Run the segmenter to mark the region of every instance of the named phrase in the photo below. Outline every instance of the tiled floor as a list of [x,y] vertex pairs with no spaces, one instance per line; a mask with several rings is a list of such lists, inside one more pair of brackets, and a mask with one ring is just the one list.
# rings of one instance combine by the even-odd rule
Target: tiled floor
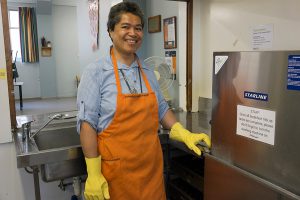
[[19,101],[16,101],[15,106],[16,104],[16,114],[17,116],[22,115],[31,115],[47,113],[59,112],[64,111],[68,111],[77,110],[76,103],[76,97],[68,97],[66,98],[58,98],[38,99],[27,99],[23,100],[23,110],[20,110],[20,106]]

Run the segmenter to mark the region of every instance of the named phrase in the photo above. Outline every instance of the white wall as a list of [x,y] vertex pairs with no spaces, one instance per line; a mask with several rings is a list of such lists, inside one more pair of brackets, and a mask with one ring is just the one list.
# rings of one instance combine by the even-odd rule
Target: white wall
[[109,11],[111,4],[111,0],[100,0],[100,18],[99,20],[100,24],[99,28],[100,33],[99,42],[99,49],[95,51],[92,50],[92,40],[90,30],[89,20],[88,13],[88,6],[87,1],[82,1],[78,0],[77,5],[78,35],[79,54],[80,72],[81,75],[86,66],[93,61],[94,61],[107,54],[109,48],[111,44],[112,44],[107,32],[107,28],[106,24]]
[[[41,56],[41,49],[40,47],[39,49],[40,56],[39,59],[39,70],[40,96],[43,98],[56,97],[57,95],[57,86],[56,69],[55,56],[53,52],[51,56],[45,57]],[[39,38],[46,37],[44,38],[48,41],[54,42],[53,35],[53,22],[52,15],[48,14],[44,14],[45,11],[38,11],[43,14],[38,14],[37,16],[37,20],[38,32]],[[40,39],[39,41],[39,46],[41,47],[42,46],[41,41]],[[52,5],[46,7],[50,7],[51,13],[52,11]],[[57,48],[56,45],[55,48]]]
[[56,64],[57,97],[69,97],[76,96],[76,84],[75,77],[79,72],[78,44],[77,23],[77,13],[76,15],[77,8],[73,6],[52,6],[53,34],[53,43],[52,41],[53,54],[55,58]]
[[194,40],[194,44],[193,69],[194,78],[193,85],[193,108],[197,103],[197,97],[201,97],[212,98],[212,53],[215,51],[243,51],[252,50],[250,34],[251,34],[251,28],[258,25],[273,24],[274,29],[273,42],[273,48],[269,50],[300,50],[300,13],[298,9],[300,6],[300,1],[296,0],[237,0],[233,1],[217,0],[202,0],[200,1],[194,1],[194,14],[201,13],[198,17],[194,17],[195,21],[194,26],[194,37],[199,37],[196,33],[200,33],[200,40]]
[[[17,61],[16,64],[19,76],[16,80],[24,83],[22,87],[22,91],[23,99],[26,98],[34,98],[39,97],[41,96],[40,79],[40,64],[38,63],[31,63],[33,64],[27,63],[22,63],[21,61]],[[19,94],[18,87],[14,87],[15,94],[15,98],[19,100]]]
[[178,65],[177,69],[178,87],[179,88],[178,92],[179,96],[178,97],[178,101],[179,107],[186,111],[186,58],[187,60],[186,53],[187,49],[186,46],[187,42],[186,38],[187,36],[187,32],[185,31],[187,22],[187,3],[183,2],[179,2],[178,5],[178,30],[182,30],[178,32],[178,49],[180,49],[180,54],[179,52],[177,56],[178,58]]

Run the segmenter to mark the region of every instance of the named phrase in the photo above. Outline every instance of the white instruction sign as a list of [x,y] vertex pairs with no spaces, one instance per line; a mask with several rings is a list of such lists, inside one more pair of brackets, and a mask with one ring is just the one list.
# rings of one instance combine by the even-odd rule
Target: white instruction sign
[[253,26],[252,33],[252,46],[254,50],[263,49],[271,49],[273,45],[273,24],[268,24],[266,25],[262,25],[254,27]]
[[237,125],[236,134],[269,144],[274,145],[275,133],[275,111],[265,110],[246,106],[238,105],[237,108]]

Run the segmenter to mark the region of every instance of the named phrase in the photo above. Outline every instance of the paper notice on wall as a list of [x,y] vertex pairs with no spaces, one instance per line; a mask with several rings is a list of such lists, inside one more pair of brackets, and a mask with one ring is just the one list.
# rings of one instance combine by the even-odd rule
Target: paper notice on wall
[[268,25],[263,25],[257,26],[252,28],[252,47],[254,50],[265,49],[271,49],[273,45],[273,24],[266,24]]
[[168,65],[172,67],[172,73],[175,77],[174,78],[176,79],[176,51],[166,51],[165,54],[165,61]]
[[266,110],[257,108],[239,105],[237,107],[237,125],[236,134],[262,142],[269,144],[274,145],[275,133],[275,111]]
[[6,69],[4,68],[0,68],[0,79],[2,80],[6,80]]

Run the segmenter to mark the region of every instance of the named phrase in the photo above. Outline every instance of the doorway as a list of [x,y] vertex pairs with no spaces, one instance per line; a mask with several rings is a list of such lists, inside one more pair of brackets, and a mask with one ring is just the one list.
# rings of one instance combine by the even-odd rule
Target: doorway
[[192,72],[193,50],[193,4],[193,0],[168,0],[171,1],[186,2],[186,85],[185,83],[186,91],[186,110],[189,112],[193,111],[192,110]]
[[[1,5],[5,43],[6,59],[8,78],[8,90],[9,91],[11,127],[16,128],[16,124],[15,120],[17,115],[31,114],[40,113],[46,110],[56,110],[60,107],[64,107],[70,109],[66,106],[61,106],[68,102],[73,110],[76,106],[76,94],[77,90],[76,77],[79,73],[79,65],[77,34],[77,17],[76,15],[77,9],[76,5],[56,5],[50,4],[47,10],[51,10],[50,14],[44,13],[37,5],[37,3],[33,3],[27,6],[36,7],[39,40],[43,36],[47,36],[48,41],[51,41],[53,45],[52,51],[50,56],[43,56],[40,51],[40,59],[38,63],[23,63],[20,61],[15,62],[18,68],[19,77],[17,79],[18,82],[23,82],[22,88],[23,104],[23,110],[21,110],[20,99],[20,91],[13,83],[11,70],[12,58],[9,52],[11,51],[9,28],[8,10],[18,10],[16,3],[11,3],[3,0]],[[57,104],[57,109],[51,105]],[[51,31],[53,30],[60,30],[58,31]]]

